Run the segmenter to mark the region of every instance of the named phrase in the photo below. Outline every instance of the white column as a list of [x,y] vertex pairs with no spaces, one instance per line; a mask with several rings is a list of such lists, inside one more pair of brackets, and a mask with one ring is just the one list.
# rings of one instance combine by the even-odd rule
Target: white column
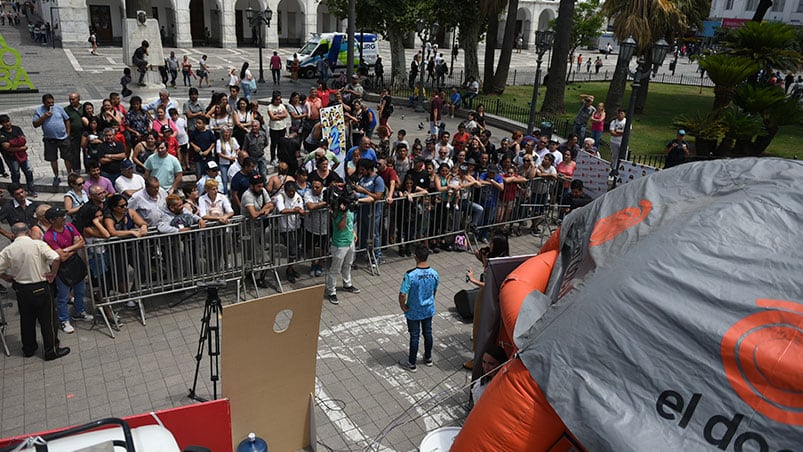
[[189,0],[174,0],[176,27],[176,47],[183,48],[192,48],[191,23],[189,4]]
[[[279,49],[278,29],[277,27],[279,14],[278,9],[279,0],[272,0],[261,4],[264,9],[266,4],[273,12],[273,17],[270,26],[266,28],[265,32],[266,34],[264,48],[271,51]],[[272,56],[272,53],[268,54]]]
[[302,9],[305,15],[304,28],[301,38],[302,46],[309,38],[311,33],[317,32],[317,23],[318,19],[317,14],[317,0],[300,0],[303,2]]
[[235,6],[234,0],[221,0],[221,42],[223,48],[237,48],[236,35]]

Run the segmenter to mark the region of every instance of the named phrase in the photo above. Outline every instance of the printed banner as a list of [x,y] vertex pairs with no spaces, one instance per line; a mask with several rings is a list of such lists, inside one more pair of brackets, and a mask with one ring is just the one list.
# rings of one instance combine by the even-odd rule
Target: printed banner
[[339,104],[331,107],[322,108],[320,111],[320,118],[322,126],[322,138],[327,139],[329,143],[329,150],[334,153],[340,163],[335,169],[336,173],[342,177],[345,177],[345,166],[344,162],[346,154],[346,130],[343,106]]
[[[597,197],[604,194],[608,191],[608,177],[610,173],[610,161],[595,157],[585,152],[579,152],[576,161],[576,169],[573,177],[583,181],[584,185],[584,191],[593,198]],[[642,164],[622,160],[619,162],[617,186],[629,183],[657,172],[657,168]]]
[[610,170],[610,162],[581,151],[577,154],[576,167],[573,178],[583,181],[584,187],[584,192],[593,198],[596,198],[606,193],[608,189],[607,183]]
[[29,77],[26,71],[22,66],[22,58],[16,49],[9,47],[1,33],[0,35],[0,92],[5,91],[15,91],[38,92]]

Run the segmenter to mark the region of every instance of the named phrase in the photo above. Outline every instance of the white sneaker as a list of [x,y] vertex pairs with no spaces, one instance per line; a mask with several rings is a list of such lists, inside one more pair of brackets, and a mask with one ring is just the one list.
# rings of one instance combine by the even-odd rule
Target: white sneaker
[[77,315],[73,315],[73,320],[80,321],[93,321],[94,318],[91,314],[90,316],[86,311],[82,312]]
[[126,302],[126,308],[129,309],[137,309],[139,306],[137,302],[133,301],[130,301]]
[[69,321],[65,321],[61,323],[61,330],[65,333],[70,334],[75,332],[74,328],[70,323]]

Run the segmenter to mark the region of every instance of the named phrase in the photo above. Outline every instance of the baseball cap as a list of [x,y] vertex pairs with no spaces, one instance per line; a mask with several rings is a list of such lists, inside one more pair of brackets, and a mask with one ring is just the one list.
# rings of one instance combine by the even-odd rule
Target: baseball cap
[[160,132],[163,133],[171,132],[172,133],[173,131],[171,127],[169,125],[165,124],[166,125],[162,125],[161,130]]
[[121,162],[121,169],[132,169],[135,167],[134,163],[130,160],[126,159]]
[[57,207],[52,207],[46,211],[45,214],[45,218],[49,221],[51,221],[57,218],[66,216],[66,212],[62,209]]
[[219,170],[219,168],[218,164],[214,161],[211,161],[207,162],[207,169],[210,170]]
[[498,165],[492,164],[487,167],[487,172],[490,173],[498,173],[500,172],[500,168]]
[[477,164],[474,158],[469,158],[466,160],[466,164],[471,165],[475,165]]
[[264,178],[258,173],[252,175],[249,181],[251,185],[257,185],[265,182]]
[[458,169],[461,171],[467,172],[469,169],[468,165],[465,163],[463,163],[459,165]]
[[686,131],[683,129],[679,129],[678,131],[678,135],[686,135]]

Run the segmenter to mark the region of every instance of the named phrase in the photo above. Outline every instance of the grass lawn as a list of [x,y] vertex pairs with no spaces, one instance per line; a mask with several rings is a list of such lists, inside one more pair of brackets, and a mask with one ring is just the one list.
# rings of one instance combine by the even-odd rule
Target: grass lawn
[[[667,142],[674,138],[676,129],[671,125],[677,115],[692,113],[699,110],[710,110],[713,103],[713,88],[703,88],[701,94],[700,87],[651,83],[644,115],[636,115],[630,140],[630,147],[637,154],[661,154]],[[803,140],[803,125],[783,126],[770,145],[766,153],[770,155],[789,158],[799,154],[803,157],[803,151],[799,145]],[[566,105],[567,113],[563,116],[571,121],[579,108],[579,94],[590,94],[596,97],[595,104],[600,101],[604,102],[610,83],[592,82],[571,84],[566,87]],[[532,94],[532,86],[508,86],[501,97],[504,101],[528,107]],[[629,82],[622,105],[627,106],[631,91]],[[541,86],[539,96],[539,104],[543,99],[545,88]],[[606,133],[602,139],[607,142],[610,136]],[[616,113],[608,111],[610,119]]]

